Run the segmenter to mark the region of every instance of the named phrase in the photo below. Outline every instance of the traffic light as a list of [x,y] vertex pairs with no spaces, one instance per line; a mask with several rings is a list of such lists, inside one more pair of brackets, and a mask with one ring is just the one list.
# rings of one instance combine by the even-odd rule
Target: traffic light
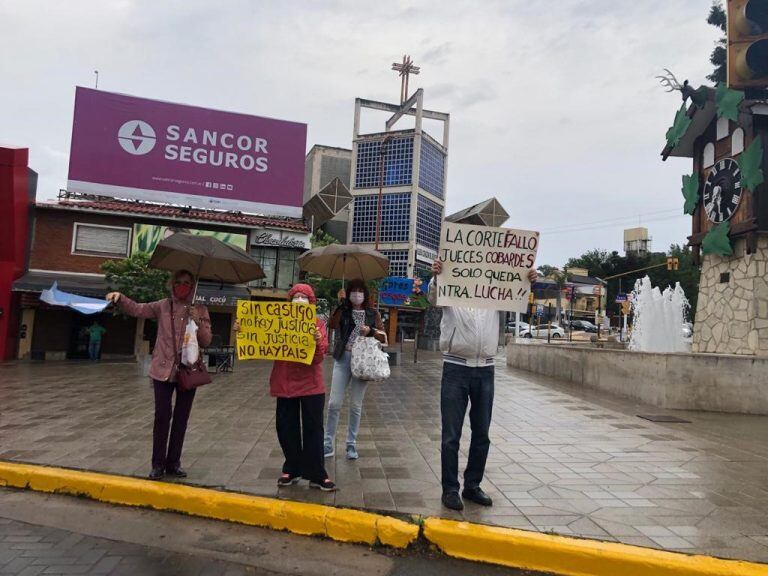
[[666,264],[667,270],[671,271],[672,270],[678,270],[679,268],[679,262],[678,258],[674,257],[667,257],[667,261]]
[[768,0],[727,0],[727,84],[729,88],[739,89],[752,87],[757,88],[768,88]]

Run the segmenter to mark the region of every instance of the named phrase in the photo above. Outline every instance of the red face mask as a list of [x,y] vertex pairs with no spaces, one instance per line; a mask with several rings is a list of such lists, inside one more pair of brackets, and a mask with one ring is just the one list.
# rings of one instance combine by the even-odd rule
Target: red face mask
[[179,300],[186,300],[189,296],[192,290],[192,286],[187,284],[177,284],[179,285],[174,285],[173,290],[173,296]]

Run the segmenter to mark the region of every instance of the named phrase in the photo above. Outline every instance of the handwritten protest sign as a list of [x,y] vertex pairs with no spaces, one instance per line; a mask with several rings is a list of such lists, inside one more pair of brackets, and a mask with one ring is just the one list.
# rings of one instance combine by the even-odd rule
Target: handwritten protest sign
[[530,284],[526,274],[534,265],[539,239],[538,232],[443,222],[438,258],[443,262],[443,270],[437,281],[437,303],[441,306],[456,306],[495,309],[517,312],[526,312]]
[[237,300],[237,316],[240,326],[236,341],[237,355],[239,360],[255,359],[280,360],[310,364],[313,358],[316,345],[314,337],[316,313],[315,305],[284,302],[264,302]]
[[406,304],[413,292],[414,280],[409,278],[387,277],[382,282],[379,291],[379,301],[382,306],[402,306]]

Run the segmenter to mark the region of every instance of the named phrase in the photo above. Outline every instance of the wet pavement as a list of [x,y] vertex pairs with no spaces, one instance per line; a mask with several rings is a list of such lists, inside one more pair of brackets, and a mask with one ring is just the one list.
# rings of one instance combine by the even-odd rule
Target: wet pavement
[[[369,385],[358,443],[359,461],[347,461],[342,457],[346,420],[346,402],[337,439],[337,457],[325,462],[340,491],[331,495],[309,489],[306,482],[279,490],[275,484],[283,460],[274,429],[274,401],[268,393],[269,362],[239,363],[234,374],[217,375],[213,384],[200,390],[192,412],[183,461],[189,473],[188,483],[302,501],[440,516],[490,524],[615,541],[644,546],[768,562],[768,417],[674,411],[663,412],[689,419],[691,424],[659,424],[638,418],[637,414],[659,414],[659,410],[510,369],[498,358],[491,450],[483,488],[495,499],[492,509],[468,504],[462,514],[441,507],[439,394],[441,367],[439,355],[420,353],[417,365],[406,356],[386,383]],[[153,402],[148,380],[139,376],[136,365],[121,363],[0,364],[0,459],[37,463],[140,476],[149,472]],[[460,464],[465,462],[469,433],[466,425]],[[326,377],[329,382],[331,363],[326,362]]]

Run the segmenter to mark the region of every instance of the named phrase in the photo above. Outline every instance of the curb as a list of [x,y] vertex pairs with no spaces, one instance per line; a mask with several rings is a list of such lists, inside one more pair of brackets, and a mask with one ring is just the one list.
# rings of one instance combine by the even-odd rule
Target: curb
[[[296,534],[325,536],[338,541],[382,545],[402,549],[421,539],[437,546],[447,555],[463,559],[569,576],[768,576],[768,564],[764,564],[663,551],[641,547],[440,519],[415,517],[415,524],[381,514],[323,505],[297,502],[106,474],[0,461],[0,486],[28,489],[44,492],[75,495],[115,504],[145,507],[291,532]],[[423,519],[423,533],[419,525]]]
[[403,549],[416,540],[419,534],[419,525],[378,514],[317,504],[295,502],[169,483],[97,473],[0,461],[0,486],[23,488],[44,492],[83,496],[99,501],[123,505],[148,507],[158,510],[180,512],[196,516],[288,531],[298,534],[325,536],[337,541],[384,545]]

